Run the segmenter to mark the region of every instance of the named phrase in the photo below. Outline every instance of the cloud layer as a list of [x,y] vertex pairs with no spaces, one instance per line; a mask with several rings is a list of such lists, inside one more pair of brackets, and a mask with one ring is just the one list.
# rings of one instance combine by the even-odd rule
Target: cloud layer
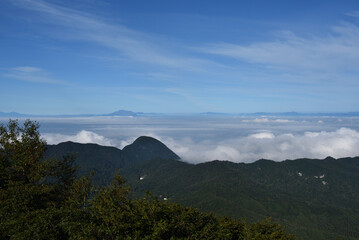
[[324,131],[318,132],[306,132],[297,136],[290,133],[276,135],[269,132],[264,132],[253,134],[243,137],[228,139],[217,143],[209,141],[201,142],[196,143],[188,139],[177,143],[170,139],[167,142],[168,146],[180,155],[185,161],[197,163],[212,160],[227,160],[235,162],[252,162],[262,158],[280,161],[288,159],[309,158],[317,158],[321,159],[330,156],[336,158],[352,156],[359,156],[359,132],[346,128],[342,128],[331,132]]
[[[240,137],[221,140],[217,142],[212,139],[203,141],[195,141],[188,137],[186,138],[176,139],[164,136],[159,136],[155,134],[146,134],[158,139],[163,142],[171,149],[175,152],[185,161],[192,163],[197,163],[215,160],[227,160],[235,162],[252,162],[262,158],[280,161],[288,159],[309,158],[317,158],[321,159],[330,156],[335,158],[355,156],[359,156],[359,132],[355,130],[347,128],[341,128],[334,131],[305,132],[301,134],[294,134],[290,133],[276,134],[268,131],[264,131]],[[65,141],[71,141],[83,143],[95,143],[108,146],[115,146],[121,148],[133,142],[136,138],[132,137],[121,141],[110,139],[90,131],[83,130],[74,135],[54,134],[42,134],[49,144],[55,144]]]
[[96,133],[89,131],[83,130],[74,135],[68,135],[60,134],[48,133],[42,134],[42,137],[46,140],[48,144],[57,144],[63,142],[69,141],[81,143],[94,143],[105,146],[115,146],[115,145],[112,140],[109,139]]

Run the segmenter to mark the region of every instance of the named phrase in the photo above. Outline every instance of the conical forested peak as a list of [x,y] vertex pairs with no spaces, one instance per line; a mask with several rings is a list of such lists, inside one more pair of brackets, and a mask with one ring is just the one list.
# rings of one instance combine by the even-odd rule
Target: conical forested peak
[[133,143],[123,148],[124,155],[125,154],[133,154],[137,160],[139,160],[143,157],[147,158],[145,159],[152,158],[177,159],[180,159],[178,155],[177,155],[165,145],[165,144],[158,140],[152,137],[146,136],[142,136],[138,138],[133,142]]
[[147,145],[151,144],[152,146],[152,144],[165,146],[162,142],[152,137],[148,136],[141,136],[137,138],[132,144],[133,145]]

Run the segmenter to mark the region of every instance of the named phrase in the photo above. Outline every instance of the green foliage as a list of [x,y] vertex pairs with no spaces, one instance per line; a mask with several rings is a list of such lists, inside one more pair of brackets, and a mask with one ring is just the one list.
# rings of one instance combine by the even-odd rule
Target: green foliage
[[45,153],[46,157],[61,157],[65,155],[77,153],[76,161],[75,163],[81,167],[79,170],[79,175],[87,175],[94,170],[96,174],[93,179],[95,184],[104,185],[109,185],[115,174],[115,169],[126,168],[135,164],[155,158],[172,159],[179,159],[179,157],[162,143],[154,138],[148,137],[140,137],[131,144],[125,147],[121,150],[114,147],[107,147],[94,144],[82,144],[70,142],[66,142],[55,145],[48,145]]
[[1,162],[0,175],[0,239],[244,239],[275,239],[290,240],[296,238],[285,233],[279,225],[267,221],[254,224],[248,224],[242,221],[224,217],[220,218],[208,213],[204,213],[192,208],[169,202],[165,202],[150,195],[140,199],[129,198],[130,190],[120,176],[116,176],[110,185],[96,188],[91,184],[92,176],[75,179],[75,170],[72,165],[74,161],[73,157],[67,156],[60,160],[54,158],[45,160],[42,155],[46,144],[40,137],[37,123],[26,121],[24,127],[20,127],[17,121],[10,121],[7,126],[0,125],[0,158]]
[[[262,160],[250,164],[216,161],[193,165],[182,162],[162,159],[155,159],[138,164],[129,168],[120,169],[120,174],[127,179],[134,192],[135,196],[141,196],[145,189],[158,196],[162,194],[174,201],[187,206],[193,206],[203,211],[212,211],[217,215],[244,219],[250,222],[254,222],[270,217],[279,222],[290,232],[303,239],[315,239],[322,240],[337,238],[352,240],[359,238],[359,177],[359,156],[358,158],[314,160],[305,159],[277,162]],[[146,176],[142,181],[139,176]],[[323,184],[323,180],[328,184]]]
[[0,174],[1,178],[0,183],[0,233],[2,238],[7,239],[11,236],[15,239],[47,239],[52,236],[60,236],[65,235],[57,225],[59,218],[59,210],[65,200],[69,187],[73,184],[75,171],[72,167],[73,158],[67,157],[61,160],[53,159],[43,160],[42,155],[45,148],[45,143],[40,137],[38,130],[38,124],[30,121],[25,122],[23,127],[20,127],[17,121],[10,120],[7,126],[0,125],[0,159],[1,163]]

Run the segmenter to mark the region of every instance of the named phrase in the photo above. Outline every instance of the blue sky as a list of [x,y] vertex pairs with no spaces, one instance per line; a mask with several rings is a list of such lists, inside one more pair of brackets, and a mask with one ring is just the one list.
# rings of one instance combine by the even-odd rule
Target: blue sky
[[205,112],[209,111],[234,113],[263,111],[270,112],[296,111],[301,112],[342,112],[359,110],[359,1],[201,1],[138,1],[134,0],[116,1],[75,0],[71,1],[3,0],[0,5],[0,111],[6,112],[15,111],[23,113],[44,114],[106,113],[121,109],[148,112],[179,113]]

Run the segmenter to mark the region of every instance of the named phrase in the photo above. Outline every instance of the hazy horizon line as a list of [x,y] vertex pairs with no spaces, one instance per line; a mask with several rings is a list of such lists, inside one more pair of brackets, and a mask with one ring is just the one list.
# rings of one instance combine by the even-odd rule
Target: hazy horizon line
[[79,117],[83,116],[84,117],[109,116],[127,116],[156,115],[208,115],[206,116],[225,115],[233,116],[238,115],[250,115],[254,116],[263,115],[273,115],[290,116],[313,115],[317,116],[336,115],[347,115],[354,114],[359,116],[359,111],[341,111],[343,112],[336,111],[330,112],[322,111],[324,112],[300,111],[264,111],[242,112],[219,112],[215,111],[195,112],[147,112],[127,110],[123,109],[108,113],[44,113],[25,113],[14,111],[8,112],[4,112],[0,111],[0,117],[75,117],[73,116]]

